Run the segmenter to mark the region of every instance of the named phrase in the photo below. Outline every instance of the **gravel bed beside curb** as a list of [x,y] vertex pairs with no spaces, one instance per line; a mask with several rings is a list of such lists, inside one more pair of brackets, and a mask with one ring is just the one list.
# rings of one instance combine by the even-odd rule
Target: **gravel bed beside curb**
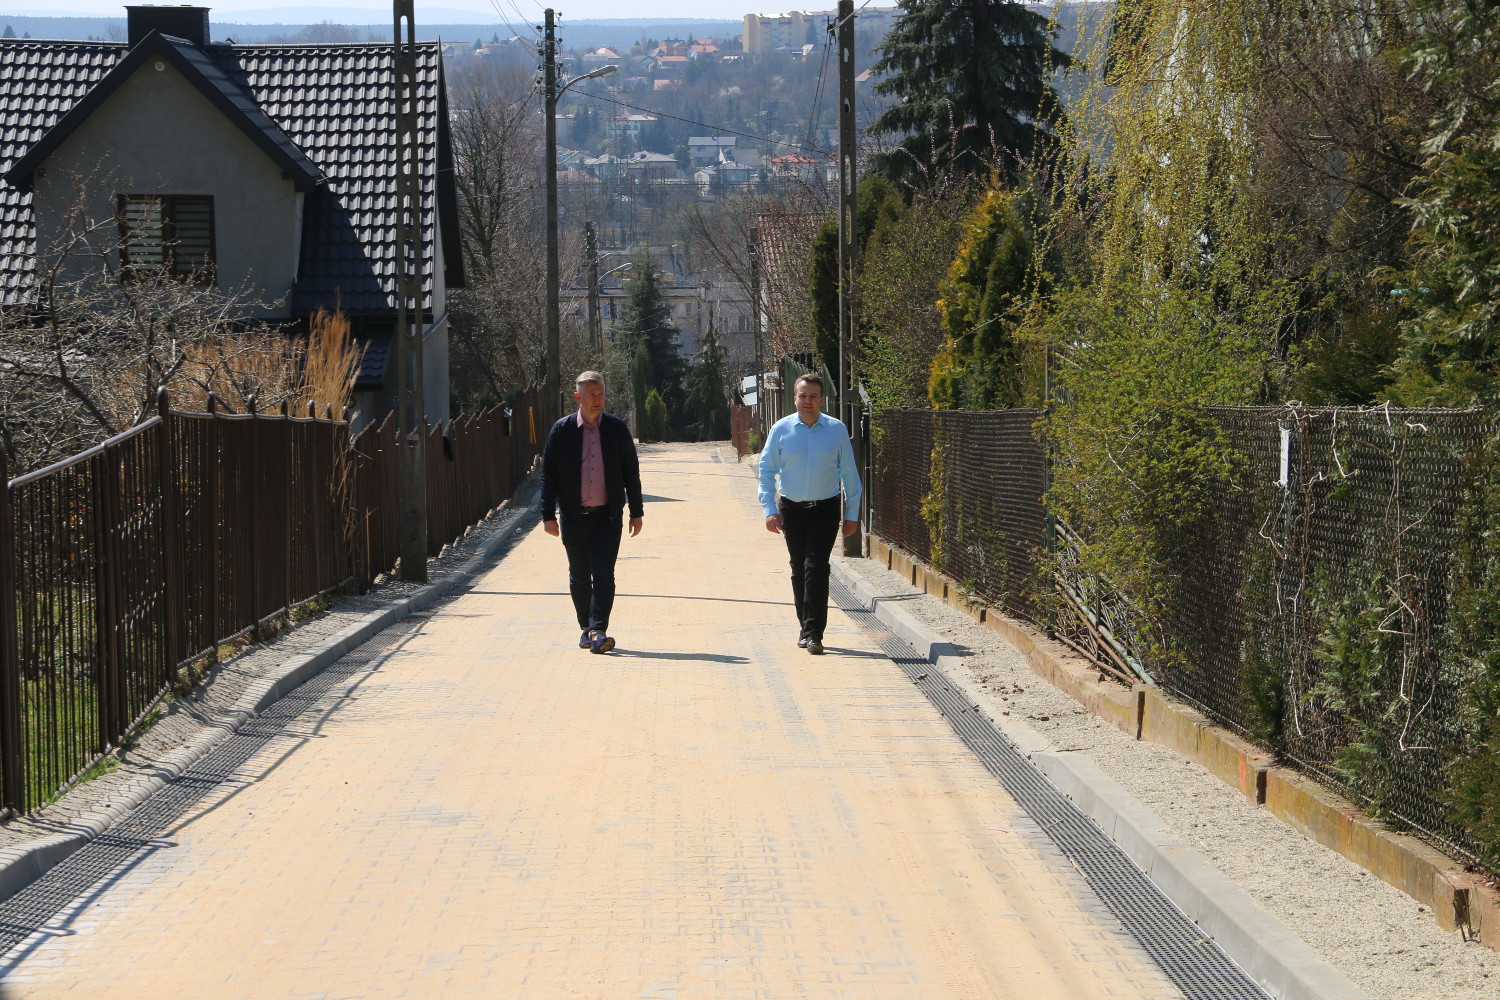
[[992,717],[1014,717],[1041,735],[1057,749],[1087,758],[1157,815],[1173,834],[1199,851],[1227,877],[1376,1000],[1465,1000],[1500,996],[1500,955],[1439,929],[1427,909],[1334,852],[1307,839],[1197,765],[1157,745],[1133,740],[1079,706],[1073,699],[1033,674],[1021,653],[987,629],[935,597],[915,590],[904,578],[869,560],[838,558],[842,569],[866,582],[879,596],[902,596],[901,609],[962,651],[962,669],[973,686],[988,696],[982,707]]

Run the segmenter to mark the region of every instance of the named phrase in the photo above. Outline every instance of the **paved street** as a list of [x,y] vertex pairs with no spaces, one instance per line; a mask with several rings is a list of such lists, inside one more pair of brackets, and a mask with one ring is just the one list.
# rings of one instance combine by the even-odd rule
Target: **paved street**
[[536,527],[493,568],[297,720],[126,869],[10,957],[0,996],[15,998],[385,998],[800,998],[1029,1000],[1178,997],[1058,852],[955,736],[946,721],[846,615],[833,610],[823,658],[798,650],[782,541],[763,530],[749,470],[712,446],[658,446],[644,450],[645,532],[622,543],[612,655],[578,650],[561,545]]

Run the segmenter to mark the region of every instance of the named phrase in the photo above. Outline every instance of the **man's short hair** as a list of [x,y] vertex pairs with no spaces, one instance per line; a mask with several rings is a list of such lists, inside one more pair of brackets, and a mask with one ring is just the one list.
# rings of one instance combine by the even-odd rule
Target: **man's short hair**
[[812,384],[818,388],[820,395],[826,395],[823,381],[820,375],[809,372],[798,377],[794,383],[794,387],[804,382]]
[[575,387],[583,385],[587,383],[597,383],[603,388],[605,384],[604,376],[600,372],[592,370],[587,370],[580,373],[575,380]]

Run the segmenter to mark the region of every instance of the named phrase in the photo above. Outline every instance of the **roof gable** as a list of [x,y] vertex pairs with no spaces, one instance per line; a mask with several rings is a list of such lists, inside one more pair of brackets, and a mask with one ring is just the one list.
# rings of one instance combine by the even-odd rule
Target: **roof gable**
[[24,190],[29,188],[36,169],[131,76],[151,58],[160,58],[171,65],[295,181],[299,190],[309,190],[324,179],[321,171],[262,110],[256,100],[196,45],[152,31],[106,74],[20,157],[3,175],[7,183]]
[[[392,51],[391,44],[283,45],[215,44],[196,51],[221,72],[228,85],[250,100],[323,179],[306,194],[300,267],[292,304],[294,313],[339,306],[350,314],[385,315],[395,308],[397,189]],[[5,40],[0,41],[0,179],[132,52],[124,43]],[[437,42],[417,43],[417,105],[423,239],[424,308],[432,308],[435,270],[440,259],[448,288],[462,285],[463,277],[454,167],[441,59]],[[35,232],[30,191],[0,182],[0,303],[23,297],[34,270]],[[441,226],[441,257],[433,240]]]

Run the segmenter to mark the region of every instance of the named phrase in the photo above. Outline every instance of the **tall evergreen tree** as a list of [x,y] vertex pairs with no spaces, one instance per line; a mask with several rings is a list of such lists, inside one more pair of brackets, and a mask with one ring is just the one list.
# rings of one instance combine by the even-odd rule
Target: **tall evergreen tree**
[[1403,354],[1386,397],[1401,405],[1500,405],[1500,231],[1500,57],[1500,3],[1426,0],[1418,8],[1427,17],[1428,30],[1414,41],[1406,64],[1417,80],[1444,100],[1423,150],[1426,155],[1415,195],[1408,203],[1415,216],[1412,241],[1418,257],[1406,281],[1416,314],[1403,331]]
[[620,320],[613,331],[616,341],[621,342],[629,355],[634,356],[643,343],[650,360],[648,391],[654,387],[660,394],[674,426],[680,426],[684,393],[683,382],[687,366],[680,354],[678,341],[679,331],[671,321],[671,306],[656,270],[654,259],[647,253],[635,262]]
[[1058,105],[1048,78],[1053,68],[1068,66],[1070,58],[1053,46],[1053,33],[1046,18],[1014,0],[900,0],[903,16],[884,41],[875,71],[884,77],[875,85],[878,93],[899,99],[868,128],[872,134],[904,134],[896,150],[872,156],[871,169],[898,182],[920,183],[947,175],[976,175],[987,173],[995,152],[1008,179],[1015,180],[1019,161],[1032,155]]
[[1022,348],[1012,335],[1016,311],[1024,296],[1034,248],[1019,195],[1003,188],[991,188],[970,213],[960,247],[940,290],[937,304],[947,335],[944,346],[933,360],[929,392],[934,408],[984,410],[1017,407],[1023,402]]
[[727,440],[731,430],[723,352],[710,315],[709,327],[703,339],[698,361],[688,375],[684,410],[692,431],[698,440],[707,441]]

